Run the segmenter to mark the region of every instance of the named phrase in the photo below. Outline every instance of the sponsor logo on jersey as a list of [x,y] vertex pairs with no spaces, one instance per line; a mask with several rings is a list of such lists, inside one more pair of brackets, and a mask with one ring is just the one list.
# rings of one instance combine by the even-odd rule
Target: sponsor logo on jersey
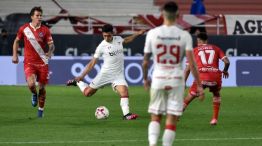
[[180,36],[176,37],[167,37],[157,36],[157,39],[164,40],[176,40],[178,41],[182,38]]
[[199,72],[217,72],[220,70],[218,68],[210,67],[201,67],[200,69],[199,67]]
[[110,57],[111,56],[115,56],[119,54],[122,54],[124,52],[121,50],[117,50],[115,51],[109,52]]

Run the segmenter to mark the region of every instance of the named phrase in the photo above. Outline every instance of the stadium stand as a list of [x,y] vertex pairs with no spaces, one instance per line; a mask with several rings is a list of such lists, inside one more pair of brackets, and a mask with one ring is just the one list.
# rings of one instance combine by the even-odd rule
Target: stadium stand
[[[3,17],[8,15],[12,13],[27,13],[34,6],[42,6],[44,12],[45,18],[59,15],[59,12],[63,9],[69,12],[67,15],[74,16],[91,16],[97,19],[102,20],[106,22],[109,22],[115,25],[121,25],[125,24],[126,25],[133,15],[138,14],[151,14],[158,13],[158,6],[153,6],[153,0],[139,1],[141,0],[124,0],[120,1],[116,0],[73,0],[75,1],[67,0],[55,0],[57,1],[51,0],[0,0],[0,17],[4,19]],[[59,25],[61,26],[65,26],[67,25],[71,27],[68,22],[60,22]]]
[[[260,0],[216,0],[204,0],[204,1],[207,11],[208,14],[260,14],[262,13],[261,4],[262,6],[262,1]],[[183,14],[188,14],[191,6],[192,0],[176,0],[176,1],[180,7],[180,13]],[[170,0],[154,0],[154,4],[157,6],[160,6]]]
[[[46,19],[61,15],[80,16],[90,16],[102,21],[111,23],[114,25],[129,25],[128,23],[135,15],[140,14],[155,14],[159,13],[159,7],[164,3],[170,0],[146,0],[144,1],[138,0],[73,0],[75,1],[68,0],[0,0],[0,15],[2,22],[0,26],[9,27],[8,31],[11,33],[16,31],[17,25],[23,24],[24,22],[29,20],[29,17],[24,15],[34,6],[41,6],[44,10],[44,18]],[[205,0],[205,5],[207,10],[207,14],[213,15],[226,14],[261,14],[262,12],[261,6],[262,2],[261,0],[238,0],[234,1],[222,0],[219,1],[215,0]],[[206,23],[207,27],[208,34],[224,34],[223,23],[222,16],[220,19],[212,21]],[[68,33],[62,30],[68,30],[68,32],[74,31],[71,24],[68,20],[64,19],[56,24],[56,28],[52,30],[55,33]],[[180,15],[189,14],[190,9],[192,0],[176,0],[180,7]],[[66,13],[61,14],[61,10],[66,10]],[[12,21],[16,23],[14,25]],[[218,24],[220,26],[217,29]],[[67,27],[67,29],[63,28]]]
[[[207,13],[207,14],[216,15],[223,14],[221,15],[228,14],[240,14],[244,15],[253,14],[257,14],[261,15],[262,13],[261,4],[262,6],[262,1],[260,0],[212,0],[204,0],[205,5]],[[192,1],[193,0],[176,0],[176,1],[180,7],[180,13],[181,15],[185,14],[189,14]],[[213,27],[207,27],[207,30],[209,34],[217,34],[217,28]],[[159,6],[170,0],[154,0],[154,5]],[[208,23],[205,24],[208,25],[217,25],[217,21],[212,21]],[[221,35],[222,34],[225,34],[224,28],[220,27],[219,31]],[[222,18],[220,19],[219,20],[219,24],[222,26],[224,22]]]

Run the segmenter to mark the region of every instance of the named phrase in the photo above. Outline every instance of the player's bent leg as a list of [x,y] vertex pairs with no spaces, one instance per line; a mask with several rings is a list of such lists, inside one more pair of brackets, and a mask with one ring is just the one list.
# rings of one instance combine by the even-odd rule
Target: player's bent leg
[[184,98],[183,111],[185,111],[185,110],[188,106],[197,96],[191,95],[189,92],[188,95]]
[[83,92],[84,96],[89,97],[96,93],[97,89],[92,88],[88,86],[88,87],[85,88]]
[[192,85],[189,90],[188,94],[184,99],[183,112],[187,107],[197,96],[197,85],[195,81],[194,81]]
[[166,120],[166,124],[162,140],[163,144],[163,146],[172,146],[174,139],[175,141],[176,129],[176,125],[178,118],[179,117],[174,115],[168,114],[167,115]]
[[148,137],[149,145],[152,146],[157,146],[157,142],[160,134],[160,124],[162,116],[161,115],[157,115],[151,114],[151,121],[148,126]]
[[36,88],[36,78],[34,74],[33,74],[27,78],[27,81],[28,87],[30,90],[32,94],[31,101],[32,106],[35,107],[36,107],[38,102],[38,98]]

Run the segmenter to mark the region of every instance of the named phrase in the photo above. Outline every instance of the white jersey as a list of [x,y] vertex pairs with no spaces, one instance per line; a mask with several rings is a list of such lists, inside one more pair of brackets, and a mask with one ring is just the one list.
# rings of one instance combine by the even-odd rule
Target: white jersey
[[104,61],[100,72],[104,74],[118,74],[124,71],[124,63],[123,44],[123,38],[119,36],[113,36],[113,39],[111,43],[107,42],[104,40],[100,43],[96,49],[94,56],[96,58],[98,58],[102,56]]
[[154,65],[154,69],[152,77],[152,82],[151,87],[155,89],[163,89],[167,86],[175,87],[180,86],[184,86],[184,77],[182,65],[182,61],[185,55],[185,50],[192,50],[192,38],[188,32],[181,29],[175,26],[169,26],[163,25],[153,29],[149,31],[147,35],[145,44],[144,53],[152,53]]

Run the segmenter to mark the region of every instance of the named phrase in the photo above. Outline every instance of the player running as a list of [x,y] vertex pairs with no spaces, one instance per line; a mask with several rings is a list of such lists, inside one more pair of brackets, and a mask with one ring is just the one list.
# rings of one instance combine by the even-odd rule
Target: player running
[[[26,78],[27,83],[29,88],[32,93],[32,98],[31,102],[33,107],[36,107],[39,102],[38,117],[43,117],[43,114],[46,96],[46,91],[45,87],[48,82],[49,77],[48,62],[52,55],[55,48],[51,34],[49,30],[45,25],[41,25],[43,11],[42,11],[41,7],[32,7],[30,14],[32,19],[31,23],[27,23],[20,27],[16,37],[13,44],[13,52],[12,63],[18,64],[19,60],[17,51],[19,46],[19,41],[23,39],[24,43],[24,70]],[[36,84],[37,80],[39,85],[39,91],[37,94]],[[48,45],[49,49],[46,49],[46,45]]]
[[[220,106],[221,100],[220,92],[221,88],[222,81],[221,76],[223,75],[224,79],[229,77],[228,69],[230,64],[229,60],[222,50],[218,47],[214,45],[208,44],[207,43],[208,37],[206,33],[199,33],[197,36],[197,41],[198,45],[194,50],[194,57],[195,55],[197,65],[199,70],[201,83],[204,89],[205,88],[209,88],[209,92],[213,93],[213,116],[210,122],[211,125],[216,125],[217,123]],[[197,91],[197,85],[195,80],[190,88],[188,95],[185,97],[184,102],[184,110],[185,110],[192,100],[199,96],[198,92]],[[190,73],[190,69],[188,65],[185,70],[185,81],[186,81]],[[219,59],[221,59],[224,63],[224,67],[223,71],[219,71]]]

